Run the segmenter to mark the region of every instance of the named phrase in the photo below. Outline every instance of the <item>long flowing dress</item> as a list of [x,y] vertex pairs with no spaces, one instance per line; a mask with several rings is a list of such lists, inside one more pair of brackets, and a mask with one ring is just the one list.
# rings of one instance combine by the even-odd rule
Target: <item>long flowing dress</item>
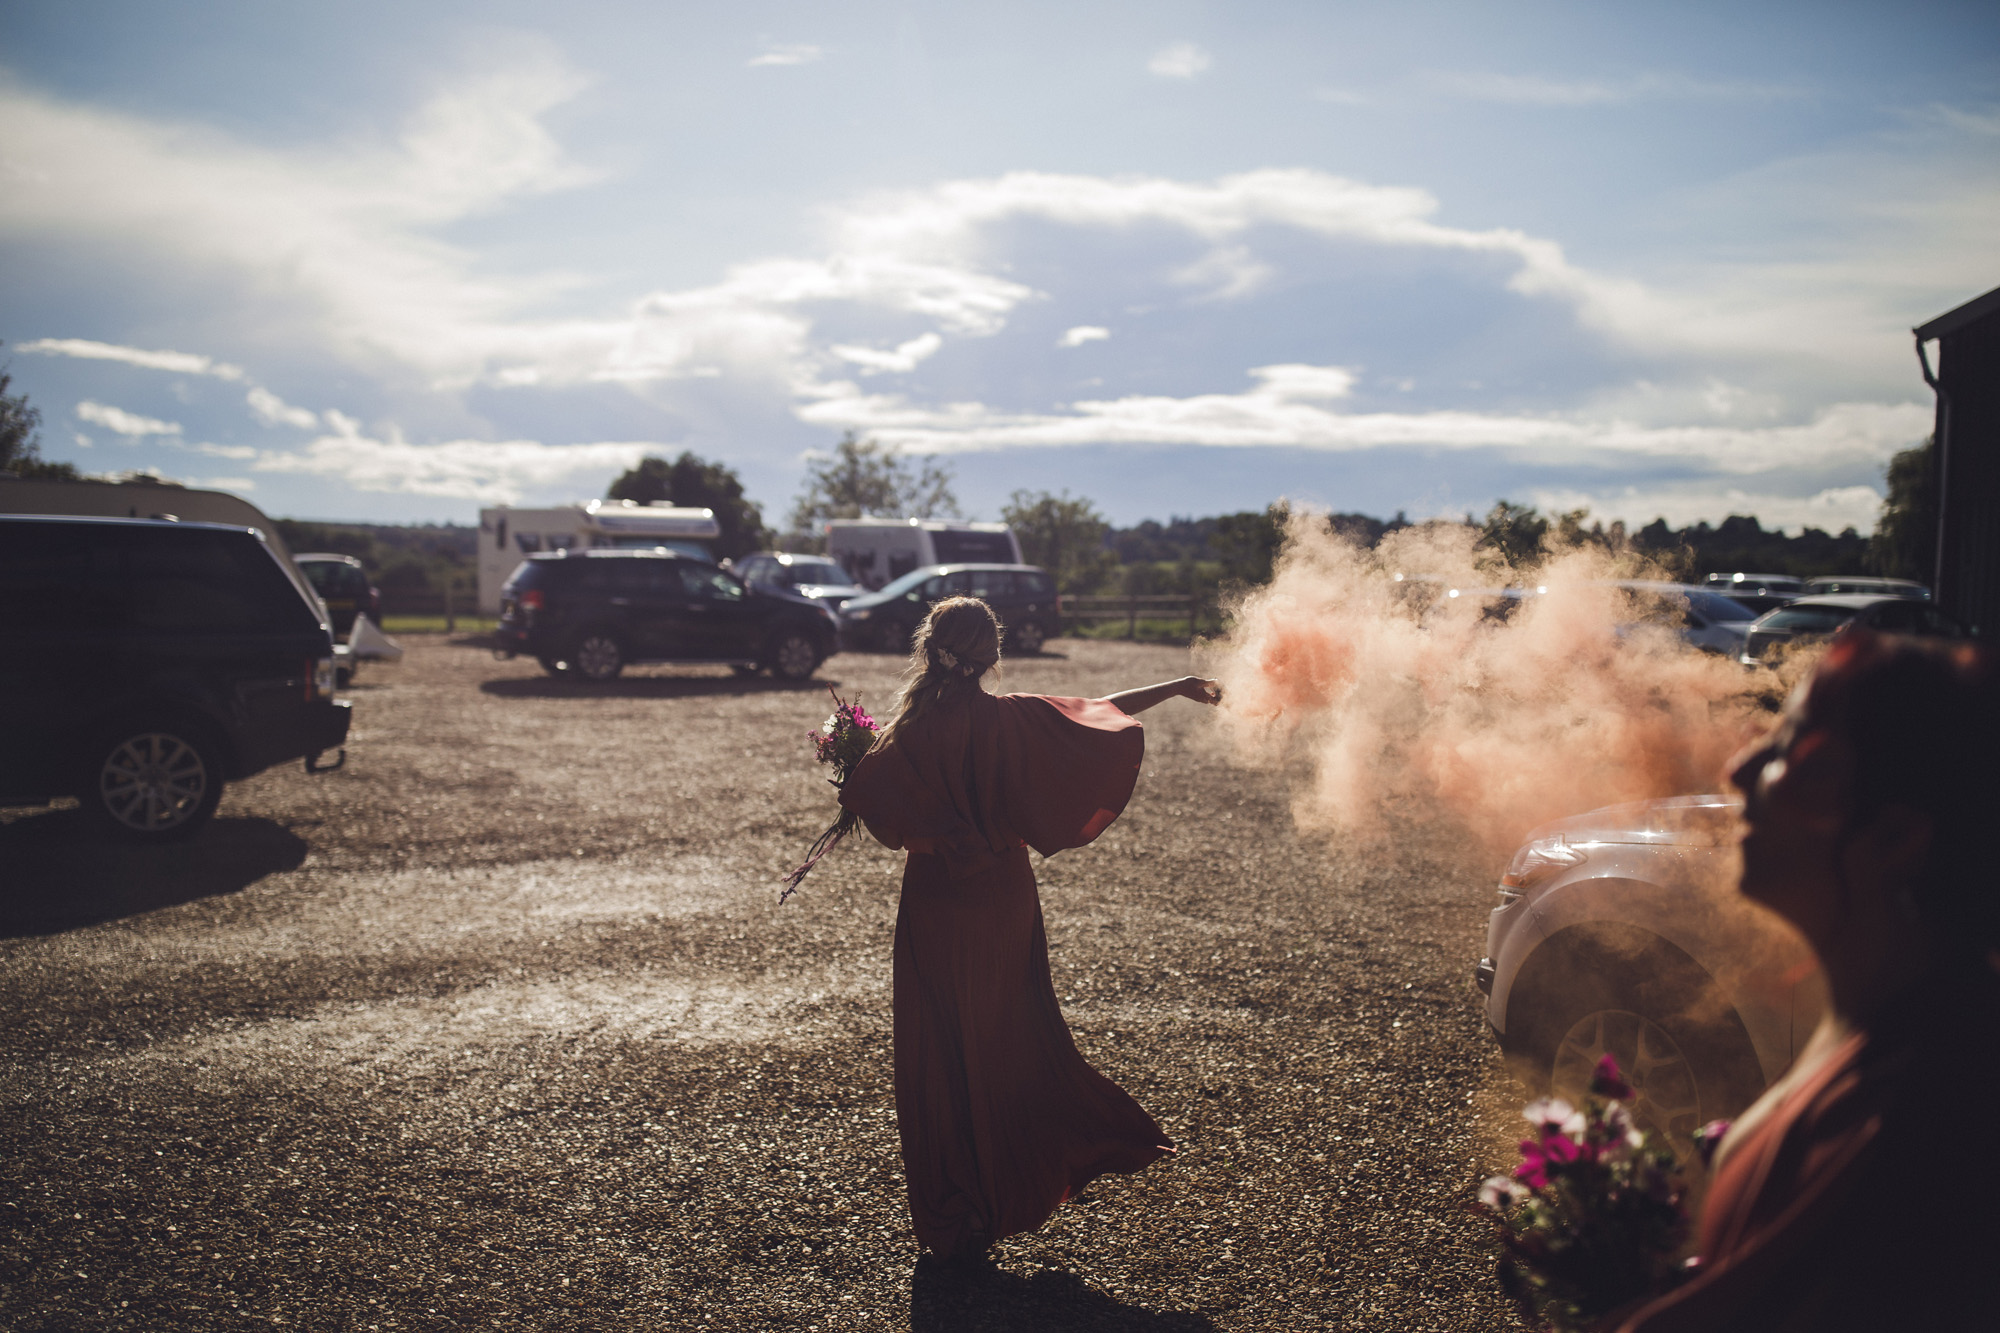
[[1050,974],[1043,919],[1028,848],[1046,855],[1089,843],[1114,821],[1130,798],[1144,752],[1140,723],[1105,701],[1023,695],[995,696],[970,688],[916,720],[856,767],[840,798],[882,843],[907,852],[894,946],[893,994],[896,1107],[912,1218],[918,1241],[939,1256],[975,1252],[990,1241],[1033,1229],[1101,1173],[1136,1171],[1175,1149],[1170,1139],[1134,1100],[1083,1060],[1061,1015]]

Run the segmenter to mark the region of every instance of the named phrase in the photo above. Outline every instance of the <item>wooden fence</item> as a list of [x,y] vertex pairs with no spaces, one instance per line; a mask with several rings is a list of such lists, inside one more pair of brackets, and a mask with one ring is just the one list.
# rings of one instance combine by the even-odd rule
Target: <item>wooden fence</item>
[[1091,596],[1063,595],[1060,599],[1061,614],[1067,624],[1099,624],[1124,620],[1126,627],[1125,638],[1136,638],[1140,620],[1186,620],[1188,639],[1193,640],[1198,631],[1198,619],[1203,608],[1203,599],[1185,594],[1157,595],[1099,595]]

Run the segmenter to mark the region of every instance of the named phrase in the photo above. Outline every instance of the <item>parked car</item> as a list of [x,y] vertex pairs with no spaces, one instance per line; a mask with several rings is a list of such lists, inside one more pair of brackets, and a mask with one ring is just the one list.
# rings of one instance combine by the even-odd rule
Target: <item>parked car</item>
[[334,699],[333,637],[323,614],[256,529],[168,520],[0,516],[0,605],[6,606],[6,629],[0,636],[0,804],[27,804],[72,795],[92,824],[121,837],[152,842],[184,837],[209,820],[227,783],[301,757],[309,771],[324,771],[319,756],[343,746],[349,731],[350,705]]
[[1741,652],[1750,624],[1756,620],[1756,613],[1730,597],[1690,585],[1656,581],[1620,580],[1618,586],[1645,597],[1657,598],[1660,604],[1673,612],[1684,642],[1707,652],[1736,656]]
[[1879,631],[1951,638],[1969,638],[1969,631],[1953,617],[1930,603],[1899,596],[1876,594],[1845,594],[1803,597],[1759,618],[1751,626],[1739,660],[1746,666],[1755,666],[1779,644],[1828,637],[1851,622]]
[[1512,1064],[1531,1086],[1575,1098],[1587,1087],[1591,1068],[1603,1053],[1613,1053],[1635,1088],[1637,1115],[1687,1153],[1696,1127],[1740,1111],[1789,1065],[1825,1010],[1825,983],[1806,945],[1769,914],[1737,896],[1732,878],[1736,803],[1723,796],[1692,796],[1609,807],[1536,828],[1515,854],[1499,884],[1500,903],[1489,918],[1486,952],[1474,971],[1489,1023]]
[[1880,577],[1839,575],[1814,577],[1806,582],[1803,592],[1807,597],[1837,594],[1870,595],[1885,595],[1923,601],[1931,600],[1931,590],[1926,586],[1910,580]]
[[1010,564],[973,564],[924,566],[890,582],[879,591],[852,598],[842,608],[840,621],[843,643],[856,647],[895,652],[903,651],[931,605],[950,596],[971,596],[986,601],[1000,618],[1007,650],[1023,654],[1038,653],[1047,639],[1059,635],[1061,627],[1059,603],[1053,578],[1039,567]]
[[848,600],[865,592],[840,564],[826,557],[786,553],[761,553],[743,557],[730,563],[731,570],[745,582],[754,586],[779,588],[796,593],[836,611]]
[[331,553],[307,553],[294,556],[294,562],[317,592],[326,607],[332,630],[338,640],[351,634],[356,617],[363,614],[379,626],[381,619],[379,590],[372,585],[361,562],[353,556]]
[[724,662],[747,674],[762,669],[781,679],[806,680],[838,646],[835,613],[812,600],[781,589],[750,585],[712,564],[665,549],[596,548],[537,554],[523,561],[502,587],[497,641],[502,654],[534,656],[550,674],[574,673],[590,681],[614,680],[628,664],[650,662]]
[[1703,586],[1707,591],[1726,596],[1760,615],[1788,603],[1805,593],[1801,578],[1789,575],[1736,572],[1732,573],[1712,573],[1706,576]]

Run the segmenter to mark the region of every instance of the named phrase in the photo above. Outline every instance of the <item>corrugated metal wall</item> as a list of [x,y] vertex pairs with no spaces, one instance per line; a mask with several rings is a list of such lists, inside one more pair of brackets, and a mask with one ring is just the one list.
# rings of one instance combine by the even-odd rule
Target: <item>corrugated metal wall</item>
[[1944,444],[1945,489],[1936,595],[1939,606],[1980,629],[1983,639],[2000,643],[2000,312],[1995,312],[1940,339],[1938,380],[1949,400],[1939,412],[1940,441]]

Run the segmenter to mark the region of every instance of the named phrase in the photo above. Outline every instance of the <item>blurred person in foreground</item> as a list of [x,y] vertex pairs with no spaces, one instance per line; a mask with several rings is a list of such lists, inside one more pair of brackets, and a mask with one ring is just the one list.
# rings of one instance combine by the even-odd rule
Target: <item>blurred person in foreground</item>
[[1175,1148],[1152,1117],[1080,1056],[1056,1002],[1030,846],[1045,856],[1091,842],[1120,815],[1135,786],[1145,745],[1136,714],[1172,697],[1218,702],[1214,682],[1188,677],[1095,700],[987,693],[981,681],[1000,661],[999,627],[991,608],[975,598],[950,598],[937,604],[915,634],[909,674],[895,715],[843,786],[840,800],[885,845],[907,851],[893,950],[894,1078],[898,1125],[914,1231],[921,1244],[937,1259],[977,1259],[994,1240],[1033,1229],[1101,1173],[1138,1171]]
[[1701,1216],[1695,1277],[1619,1325],[1629,1333],[1699,1330],[1989,1329],[2000,1327],[2000,993],[1993,959],[2000,944],[2000,850],[1993,833],[2000,808],[2000,681],[1991,651],[1859,632],[1842,634],[1790,701],[1776,730],[1735,759],[1731,776],[1746,798],[1741,891],[1789,920],[1814,948],[1830,988],[1829,1014],[1792,1067],[1725,1134]]

